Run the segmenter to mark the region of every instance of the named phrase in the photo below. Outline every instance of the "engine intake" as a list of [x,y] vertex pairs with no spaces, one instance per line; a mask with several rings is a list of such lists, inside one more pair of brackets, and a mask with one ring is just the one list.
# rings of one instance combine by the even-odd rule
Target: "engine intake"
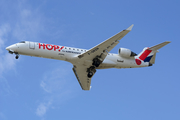
[[136,56],[137,54],[128,49],[124,48],[119,48],[119,52],[118,50],[120,56],[123,57],[127,58],[130,57]]

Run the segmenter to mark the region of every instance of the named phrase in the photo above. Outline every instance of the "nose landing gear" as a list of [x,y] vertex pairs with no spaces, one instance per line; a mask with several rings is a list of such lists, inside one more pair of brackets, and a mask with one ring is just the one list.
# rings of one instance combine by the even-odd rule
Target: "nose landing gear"
[[16,54],[15,59],[18,59],[19,58],[19,54],[18,53],[14,53]]
[[14,52],[13,50],[9,50],[10,55],[11,54],[15,54],[16,55],[15,58],[16,59],[20,58],[19,57],[19,56],[18,52]]
[[14,57],[17,59],[20,57],[17,55]]

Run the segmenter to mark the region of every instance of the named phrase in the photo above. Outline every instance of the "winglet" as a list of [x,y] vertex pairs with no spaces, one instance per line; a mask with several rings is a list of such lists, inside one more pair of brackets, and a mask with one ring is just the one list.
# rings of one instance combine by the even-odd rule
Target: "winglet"
[[131,26],[126,29],[127,30],[131,31],[134,25],[133,23]]

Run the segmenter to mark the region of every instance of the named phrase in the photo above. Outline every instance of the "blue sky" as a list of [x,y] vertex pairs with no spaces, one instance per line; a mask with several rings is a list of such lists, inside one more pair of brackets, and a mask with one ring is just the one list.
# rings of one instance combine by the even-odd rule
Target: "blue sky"
[[[81,120],[100,120],[102,119],[107,120],[111,119],[120,120],[167,120],[171,119],[176,120],[180,120],[180,90],[179,65],[178,60],[180,59],[179,50],[180,39],[179,35],[180,31],[179,0],[153,0],[149,1],[139,0],[138,1],[130,0],[123,1],[115,0],[107,1],[109,0],[78,0],[74,1],[70,0],[65,1],[55,0],[19,0],[15,1],[11,0],[0,0],[0,120],[10,120],[14,119],[23,120],[57,120],[61,119],[68,120],[76,119]],[[14,55],[9,54],[5,49],[8,46],[23,40],[40,42],[89,49],[129,26],[134,23],[132,31],[125,36],[120,42],[111,52],[118,53],[118,48],[123,47],[128,48],[137,53],[141,52],[144,47],[149,47],[165,41],[171,41],[171,43],[161,49],[156,58],[156,62],[152,67],[132,69],[114,69],[98,70],[92,79],[92,89],[89,91],[83,91],[77,81],[72,70],[73,66],[69,63],[62,61],[25,56],[21,56],[17,61]]]

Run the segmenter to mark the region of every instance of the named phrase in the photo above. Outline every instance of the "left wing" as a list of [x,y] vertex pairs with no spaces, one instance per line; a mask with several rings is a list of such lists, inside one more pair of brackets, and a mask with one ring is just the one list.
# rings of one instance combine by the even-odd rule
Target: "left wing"
[[109,51],[110,52],[119,42],[119,40],[120,40],[129,32],[130,32],[133,26],[133,23],[130,27],[125,30],[122,31],[108,39],[103,42],[92,48],[86,52],[78,56],[80,59],[81,60],[91,60],[95,58],[96,56],[100,56],[102,60],[103,61],[107,55]]
[[[90,90],[91,80],[92,79],[87,76],[88,73],[87,72],[87,67],[83,66],[74,66],[73,69],[73,71],[80,85],[83,90]],[[95,70],[94,73],[96,72]]]

